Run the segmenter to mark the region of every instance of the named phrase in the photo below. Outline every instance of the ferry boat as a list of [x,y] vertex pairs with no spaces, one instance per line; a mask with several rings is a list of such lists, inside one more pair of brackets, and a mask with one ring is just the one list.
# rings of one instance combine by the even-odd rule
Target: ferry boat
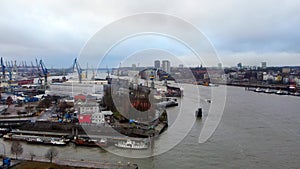
[[127,149],[148,149],[148,144],[144,143],[146,142],[140,141],[136,141],[129,140],[125,141],[117,141],[119,142],[114,145],[117,147]]

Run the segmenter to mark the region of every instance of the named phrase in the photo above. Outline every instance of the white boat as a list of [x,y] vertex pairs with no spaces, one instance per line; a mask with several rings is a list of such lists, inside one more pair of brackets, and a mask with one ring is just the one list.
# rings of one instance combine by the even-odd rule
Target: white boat
[[300,96],[300,93],[298,92],[296,92],[291,95],[295,96]]
[[286,95],[290,94],[286,91],[282,91],[281,89],[277,91],[276,94],[281,95]]
[[56,145],[66,145],[66,142],[62,139],[58,139],[52,138],[50,141],[51,144]]
[[265,92],[260,88],[259,87],[255,89],[255,92]]
[[263,92],[268,93],[274,93],[274,90],[268,88]]
[[148,149],[148,144],[144,143],[146,142],[140,141],[136,141],[129,140],[125,141],[120,141],[116,144],[115,145],[116,147],[128,149]]
[[218,87],[219,85],[218,84],[210,83],[209,82],[209,86],[212,87]]

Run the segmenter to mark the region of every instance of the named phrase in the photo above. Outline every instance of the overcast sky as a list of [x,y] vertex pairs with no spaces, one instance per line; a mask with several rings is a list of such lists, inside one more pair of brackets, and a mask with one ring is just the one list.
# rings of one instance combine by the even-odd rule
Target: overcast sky
[[[158,0],[145,1],[137,0],[105,0],[89,1],[73,0],[68,1],[42,0],[29,0],[25,1],[7,0],[0,0],[0,54],[5,60],[32,61],[36,58],[43,59],[47,67],[64,67],[71,66],[74,58],[78,56],[81,50],[88,41],[97,32],[107,25],[123,17],[144,12],[156,12],[176,16],[194,25],[204,34],[214,47],[221,61],[225,66],[234,65],[241,61],[245,65],[259,65],[263,61],[267,61],[268,65],[300,65],[300,30],[300,1],[294,0],[253,0],[249,1],[237,0],[184,0],[172,0],[168,1]],[[123,55],[124,49],[130,48],[134,45],[144,43],[153,43],[157,54],[160,45],[165,53],[171,53],[173,47],[176,55],[180,55],[186,65],[199,65],[189,58],[190,53],[186,49],[182,49],[174,41],[155,37],[146,37],[144,40],[140,39],[127,44],[122,50],[116,51],[114,55]],[[137,51],[148,50],[141,44],[139,48],[124,55],[136,56]],[[166,47],[169,51],[165,52]],[[82,66],[86,64],[87,60]]]

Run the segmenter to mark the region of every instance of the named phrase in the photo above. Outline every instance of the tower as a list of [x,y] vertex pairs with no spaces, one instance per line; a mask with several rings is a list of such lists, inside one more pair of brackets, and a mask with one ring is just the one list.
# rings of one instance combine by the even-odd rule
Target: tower
[[163,60],[162,63],[162,67],[163,71],[166,71],[164,72],[170,73],[170,61],[166,60]]

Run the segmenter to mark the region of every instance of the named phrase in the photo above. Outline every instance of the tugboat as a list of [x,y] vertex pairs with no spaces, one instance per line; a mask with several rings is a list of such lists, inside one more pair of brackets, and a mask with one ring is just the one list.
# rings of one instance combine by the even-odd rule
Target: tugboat
[[108,146],[108,142],[106,138],[101,138],[100,140],[96,139],[91,139],[87,137],[81,137],[77,138],[74,142],[75,144],[79,146],[83,146],[98,147],[98,146],[102,147],[106,147]]
[[195,112],[195,116],[198,118],[202,118],[202,108],[197,108],[199,109]]

